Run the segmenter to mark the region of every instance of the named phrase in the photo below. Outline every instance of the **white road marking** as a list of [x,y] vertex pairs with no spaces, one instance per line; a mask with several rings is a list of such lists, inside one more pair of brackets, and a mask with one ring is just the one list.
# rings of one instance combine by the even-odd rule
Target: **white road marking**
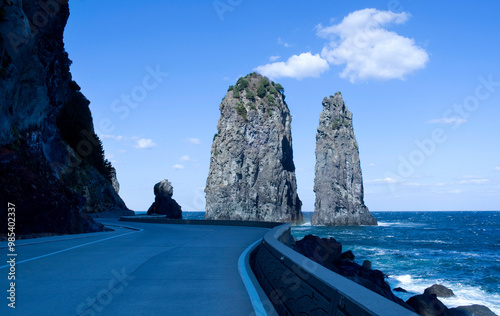
[[[93,244],[112,239],[123,236],[142,231],[142,229],[138,231],[134,231],[115,236],[110,237],[103,239],[87,243],[72,247],[58,251],[51,253],[24,260],[17,262],[16,261],[16,265],[23,263],[32,261],[50,256],[64,252],[75,249],[85,246]],[[10,267],[9,263],[8,265],[0,266],[0,269]]]

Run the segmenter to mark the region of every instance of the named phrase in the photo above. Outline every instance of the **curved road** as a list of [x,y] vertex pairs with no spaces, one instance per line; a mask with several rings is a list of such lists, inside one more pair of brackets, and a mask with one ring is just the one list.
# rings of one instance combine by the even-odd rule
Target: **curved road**
[[113,220],[101,220],[105,224],[135,227],[138,231],[116,226],[114,232],[56,237],[17,241],[16,251],[16,309],[8,308],[7,291],[9,289],[6,242],[0,243],[1,252],[0,273],[3,294],[0,307],[0,315],[237,315],[255,315],[247,292],[238,272],[238,259],[244,249],[267,233],[267,228],[131,223],[124,223]]

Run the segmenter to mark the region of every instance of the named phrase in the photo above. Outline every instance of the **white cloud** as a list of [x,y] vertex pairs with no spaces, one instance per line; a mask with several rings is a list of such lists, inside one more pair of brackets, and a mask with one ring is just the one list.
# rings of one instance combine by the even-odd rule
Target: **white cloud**
[[491,180],[487,179],[465,179],[467,180],[463,180],[459,181],[459,184],[473,184],[478,185],[487,183]]
[[407,21],[410,15],[404,12],[398,13],[367,8],[348,14],[339,24],[323,27],[320,23],[317,27],[318,36],[329,39],[329,44],[324,47],[321,54],[328,62],[337,65],[346,65],[339,77],[348,78],[351,82],[368,79],[404,79],[405,75],[424,67],[429,59],[427,52],[416,45],[414,40],[399,35],[384,28],[386,26],[392,24],[401,24]]
[[403,184],[404,186],[413,187],[417,187],[428,186],[430,185],[426,184],[415,182],[404,182]]
[[322,73],[329,69],[327,61],[320,57],[319,54],[313,55],[309,52],[298,55],[293,55],[285,62],[277,62],[257,67],[254,70],[265,76],[272,78],[289,77],[300,80],[307,77],[313,77],[317,78]]
[[189,161],[191,160],[190,156],[186,155],[183,156],[178,160],[183,161]]
[[495,167],[495,171],[500,171],[500,167]]
[[136,142],[135,148],[138,149],[149,149],[154,147],[157,145],[152,139],[148,139],[143,138],[139,139]]
[[121,141],[125,139],[125,137],[117,135],[107,134],[101,134],[100,137],[102,139],[112,139],[116,141]]
[[279,57],[281,56],[270,56],[269,59],[272,63],[273,62],[281,58]]
[[188,138],[187,141],[188,142],[191,144],[196,145],[201,145],[201,140],[197,138]]
[[378,166],[374,163],[370,163],[369,166],[369,167],[373,167]]
[[278,38],[277,43],[280,45],[282,45],[287,48],[291,46],[289,43],[285,42],[280,38]]
[[[117,135],[107,134],[103,134],[99,136],[102,139],[111,139],[116,141],[125,143],[128,146],[132,146],[136,148],[137,149],[149,149],[154,147],[158,145],[151,139],[143,138],[136,136],[129,137]],[[117,151],[120,153],[126,153],[126,150],[121,150]]]
[[386,178],[370,180],[365,181],[365,183],[376,184],[392,184],[399,183],[399,180],[394,178],[388,177],[386,177]]
[[177,170],[181,170],[185,168],[183,165],[179,164],[175,164],[173,167],[173,169]]
[[463,124],[467,122],[467,119],[459,118],[441,118],[439,119],[434,119],[429,121],[428,123],[437,124],[455,125],[459,125]]

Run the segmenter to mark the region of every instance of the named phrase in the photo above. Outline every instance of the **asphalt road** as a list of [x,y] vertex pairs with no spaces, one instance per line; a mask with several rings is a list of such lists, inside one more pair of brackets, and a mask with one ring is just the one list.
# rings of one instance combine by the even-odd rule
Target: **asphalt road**
[[8,253],[5,242],[0,243],[0,275],[3,295],[0,301],[0,315],[200,315],[254,315],[252,304],[238,271],[238,259],[244,249],[264,235],[269,230],[264,228],[220,226],[176,225],[133,223],[125,223],[109,220],[102,223],[136,227],[141,230],[114,227],[114,232],[46,238],[16,242],[15,291],[15,309],[8,307],[10,282],[7,278],[10,270]]

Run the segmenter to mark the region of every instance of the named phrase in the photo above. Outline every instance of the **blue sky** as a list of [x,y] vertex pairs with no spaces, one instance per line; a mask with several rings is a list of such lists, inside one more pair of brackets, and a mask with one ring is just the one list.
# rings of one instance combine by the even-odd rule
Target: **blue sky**
[[101,136],[107,156],[115,166],[121,186],[120,195],[131,209],[144,212],[154,200],[153,185],[166,177],[174,184],[174,197],[185,211],[204,211],[204,190],[208,173],[212,140],[219,116],[219,104],[228,87],[240,77],[257,69],[283,85],[292,117],[292,133],[299,194],[303,202],[303,211],[314,211],[314,191],[315,137],[323,97],[341,91],[347,105],[353,113],[355,133],[358,140],[365,187],[365,202],[371,211],[500,210],[500,43],[499,2],[415,1],[310,1],[306,2],[225,0],[217,1],[91,1],[71,0],[71,13],[64,37],[66,48],[72,61],[71,72],[91,104],[96,132]]

